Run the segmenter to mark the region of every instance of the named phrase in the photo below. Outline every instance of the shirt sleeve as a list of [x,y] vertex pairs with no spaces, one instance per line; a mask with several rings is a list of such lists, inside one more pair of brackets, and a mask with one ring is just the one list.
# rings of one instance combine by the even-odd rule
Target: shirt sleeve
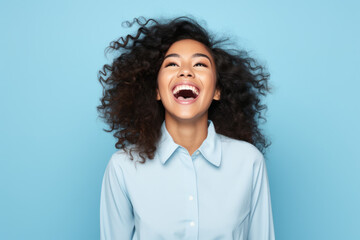
[[275,238],[272,212],[270,192],[268,178],[265,161],[262,153],[258,160],[254,165],[253,190],[252,195],[250,217],[250,222],[249,229],[248,240],[274,240]]
[[119,163],[115,161],[115,155],[113,155],[106,168],[103,178],[101,191],[100,208],[100,240],[120,240],[132,239],[135,230],[134,223],[134,216],[131,201],[129,200],[124,180],[123,172]]

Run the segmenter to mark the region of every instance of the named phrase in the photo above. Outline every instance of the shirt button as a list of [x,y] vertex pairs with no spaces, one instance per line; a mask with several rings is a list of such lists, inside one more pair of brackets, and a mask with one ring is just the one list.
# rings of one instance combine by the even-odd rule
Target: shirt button
[[192,227],[196,225],[195,224],[192,220],[190,223],[191,228]]
[[193,200],[193,196],[191,194],[189,197],[189,200]]
[[199,155],[199,151],[198,152],[197,150],[196,155]]

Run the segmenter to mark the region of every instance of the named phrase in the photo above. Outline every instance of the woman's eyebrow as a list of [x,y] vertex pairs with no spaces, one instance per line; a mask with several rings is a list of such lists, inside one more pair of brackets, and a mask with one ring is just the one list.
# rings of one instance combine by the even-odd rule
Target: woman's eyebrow
[[[192,58],[197,57],[203,57],[207,58],[210,62],[211,64],[212,62],[210,58],[210,57],[205,54],[200,53],[196,53],[192,55]],[[180,55],[179,54],[173,53],[171,54],[170,54],[164,57],[164,60],[169,57],[178,57],[179,59]]]
[[171,54],[170,54],[164,57],[164,59],[168,58],[169,57],[180,57],[180,55],[175,53]]
[[212,62],[210,58],[210,57],[205,54],[199,53],[195,53],[195,55],[194,53],[192,57],[194,58],[195,57],[203,57],[207,58],[210,62],[211,64]]

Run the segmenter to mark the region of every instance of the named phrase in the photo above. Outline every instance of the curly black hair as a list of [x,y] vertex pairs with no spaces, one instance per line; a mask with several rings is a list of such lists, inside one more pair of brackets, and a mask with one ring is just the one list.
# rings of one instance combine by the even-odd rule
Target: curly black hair
[[269,75],[264,66],[261,65],[244,50],[225,49],[222,44],[226,43],[227,39],[215,40],[213,36],[193,19],[188,17],[179,17],[174,19],[162,20],[136,18],[131,22],[124,22],[129,28],[136,23],[139,27],[136,34],[123,37],[111,42],[106,50],[117,51],[118,55],[111,64],[105,64],[99,72],[98,79],[103,88],[103,94],[101,98],[101,104],[97,108],[101,116],[109,126],[109,130],[103,129],[108,132],[114,131],[114,135],[117,139],[116,148],[121,149],[129,153],[133,161],[132,151],[136,151],[142,159],[142,163],[146,163],[146,158],[153,159],[157,144],[161,136],[161,126],[165,118],[165,109],[161,102],[156,100],[157,76],[166,52],[174,42],[185,39],[195,40],[205,45],[212,55],[215,62],[217,75],[216,88],[220,90],[221,100],[213,101],[208,111],[208,118],[213,121],[216,132],[231,138],[246,141],[254,145],[262,152],[270,145],[259,127],[260,119],[266,120],[262,113],[268,107],[260,101],[270,90],[268,83]]

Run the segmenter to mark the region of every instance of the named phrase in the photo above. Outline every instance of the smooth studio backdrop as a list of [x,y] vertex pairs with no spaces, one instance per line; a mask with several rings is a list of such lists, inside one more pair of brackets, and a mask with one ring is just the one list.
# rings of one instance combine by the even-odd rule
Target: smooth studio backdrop
[[122,28],[121,23],[139,16],[150,17],[172,17],[190,14],[219,36],[230,36],[239,47],[245,49],[267,66],[271,74],[271,83],[274,90],[265,100],[268,105],[267,122],[263,127],[273,143],[266,154],[271,191],[276,238],[280,240],[330,239],[360,239],[359,226],[360,204],[359,121],[360,56],[359,9],[358,1],[320,1],[316,0],[292,1],[129,1],[2,1],[0,5],[0,71],[0,238],[5,240],[22,239],[99,239],[99,206],[101,182],[106,165],[112,153],[116,151],[112,135],[101,130],[106,127],[97,116],[96,107],[99,103],[101,88],[96,75],[103,65],[111,61],[111,55],[105,59],[104,50],[110,42],[129,32],[134,33],[135,29]]

